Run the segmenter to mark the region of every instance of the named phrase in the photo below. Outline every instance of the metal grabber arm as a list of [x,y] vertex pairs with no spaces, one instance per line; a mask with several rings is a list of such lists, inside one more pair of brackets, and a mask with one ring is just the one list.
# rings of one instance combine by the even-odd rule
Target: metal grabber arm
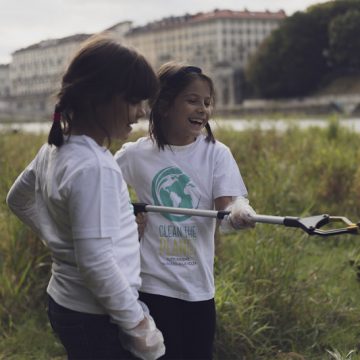
[[[263,215],[256,214],[253,218],[256,223],[262,223],[279,225],[283,225],[287,227],[292,227],[301,229],[310,235],[329,236],[344,234],[360,234],[360,221],[357,225],[345,217],[341,216],[332,216],[325,214],[301,218],[297,217],[287,216],[283,217],[279,216]],[[133,203],[134,211],[135,215],[142,212],[147,212],[166,213],[216,218],[220,220],[231,213],[228,211],[223,211],[194,209],[159,206],[142,203]],[[336,222],[341,222],[347,226],[344,227],[325,229],[320,229],[324,226]]]

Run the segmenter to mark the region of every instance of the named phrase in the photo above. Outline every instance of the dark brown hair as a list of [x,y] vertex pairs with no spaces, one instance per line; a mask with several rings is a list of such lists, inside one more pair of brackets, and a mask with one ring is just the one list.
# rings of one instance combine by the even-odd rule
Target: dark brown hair
[[[72,128],[78,126],[76,122],[79,114],[96,110],[97,106],[111,101],[115,95],[121,94],[128,103],[136,103],[154,96],[158,88],[157,78],[152,68],[145,58],[134,50],[122,45],[106,34],[99,34],[91,37],[84,42],[73,58],[63,76],[60,90],[57,95],[58,102],[54,111],[61,114],[61,121],[54,121],[48,137],[48,143],[61,146],[64,140],[63,134],[71,134]],[[107,129],[97,120],[95,124],[86,124],[90,126],[95,126],[104,132],[110,142],[110,138]]]
[[[204,74],[200,68],[175,62],[168,62],[161,66],[158,72],[158,77],[160,84],[160,89],[157,96],[150,104],[151,109],[149,121],[149,133],[150,137],[157,145],[159,149],[164,149],[164,146],[168,144],[164,131],[166,120],[166,113],[173,104],[177,96],[196,79],[200,79],[204,80],[208,83],[210,88],[211,102],[213,108],[215,104],[215,92],[213,82],[210,77]],[[206,140],[209,142],[216,142],[209,123],[207,123],[205,127],[207,134]]]

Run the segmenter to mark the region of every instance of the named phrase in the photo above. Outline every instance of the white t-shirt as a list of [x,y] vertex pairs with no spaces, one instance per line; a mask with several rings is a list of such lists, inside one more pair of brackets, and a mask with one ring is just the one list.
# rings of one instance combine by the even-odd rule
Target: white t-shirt
[[119,168],[110,152],[85,135],[79,136],[72,135],[61,147],[43,145],[35,158],[18,178],[10,190],[7,199],[9,206],[20,219],[33,228],[52,251],[52,275],[47,291],[57,303],[76,311],[99,314],[108,313],[113,321],[125,329],[135,327],[143,318],[144,314],[141,306],[137,301],[140,284],[140,259],[137,229],[127,188]]
[[[148,138],[141,138],[134,143],[127,143],[114,155],[121,168],[125,181],[135,189],[139,201],[149,204],[165,206],[206,209],[214,209],[214,199],[224,196],[246,196],[247,192],[237,165],[228,147],[218,141],[214,144],[206,141],[202,134],[195,142],[185,146],[167,146],[162,151]],[[148,213],[145,233],[141,241],[141,272],[142,282],[141,291],[192,301],[208,300],[214,297],[214,278],[213,274],[214,258],[214,236],[216,220],[211,218],[173,214]]]

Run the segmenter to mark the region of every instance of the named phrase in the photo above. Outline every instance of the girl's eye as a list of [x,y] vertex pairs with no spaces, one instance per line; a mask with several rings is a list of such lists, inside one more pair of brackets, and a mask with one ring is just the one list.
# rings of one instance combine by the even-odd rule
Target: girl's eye
[[193,104],[199,104],[203,105],[202,104],[207,108],[211,106],[211,101],[202,102],[202,100],[198,99],[187,99],[188,103]]

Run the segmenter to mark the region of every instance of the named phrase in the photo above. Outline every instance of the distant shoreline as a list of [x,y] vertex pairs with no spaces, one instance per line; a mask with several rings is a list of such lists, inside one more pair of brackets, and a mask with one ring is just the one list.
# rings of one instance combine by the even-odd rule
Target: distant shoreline
[[[242,131],[253,128],[261,130],[273,130],[283,131],[291,126],[295,126],[300,128],[317,127],[325,127],[334,122],[340,125],[360,133],[360,117],[343,118],[333,117],[318,117],[288,118],[284,117],[280,118],[229,118],[223,119],[218,117],[210,121],[210,124],[214,131],[223,129],[225,130],[230,129],[236,131]],[[0,131],[39,133],[48,133],[52,124],[51,121],[42,121],[38,122],[16,122],[0,123]],[[148,128],[148,120],[141,120],[132,126],[133,131],[146,131]]]

